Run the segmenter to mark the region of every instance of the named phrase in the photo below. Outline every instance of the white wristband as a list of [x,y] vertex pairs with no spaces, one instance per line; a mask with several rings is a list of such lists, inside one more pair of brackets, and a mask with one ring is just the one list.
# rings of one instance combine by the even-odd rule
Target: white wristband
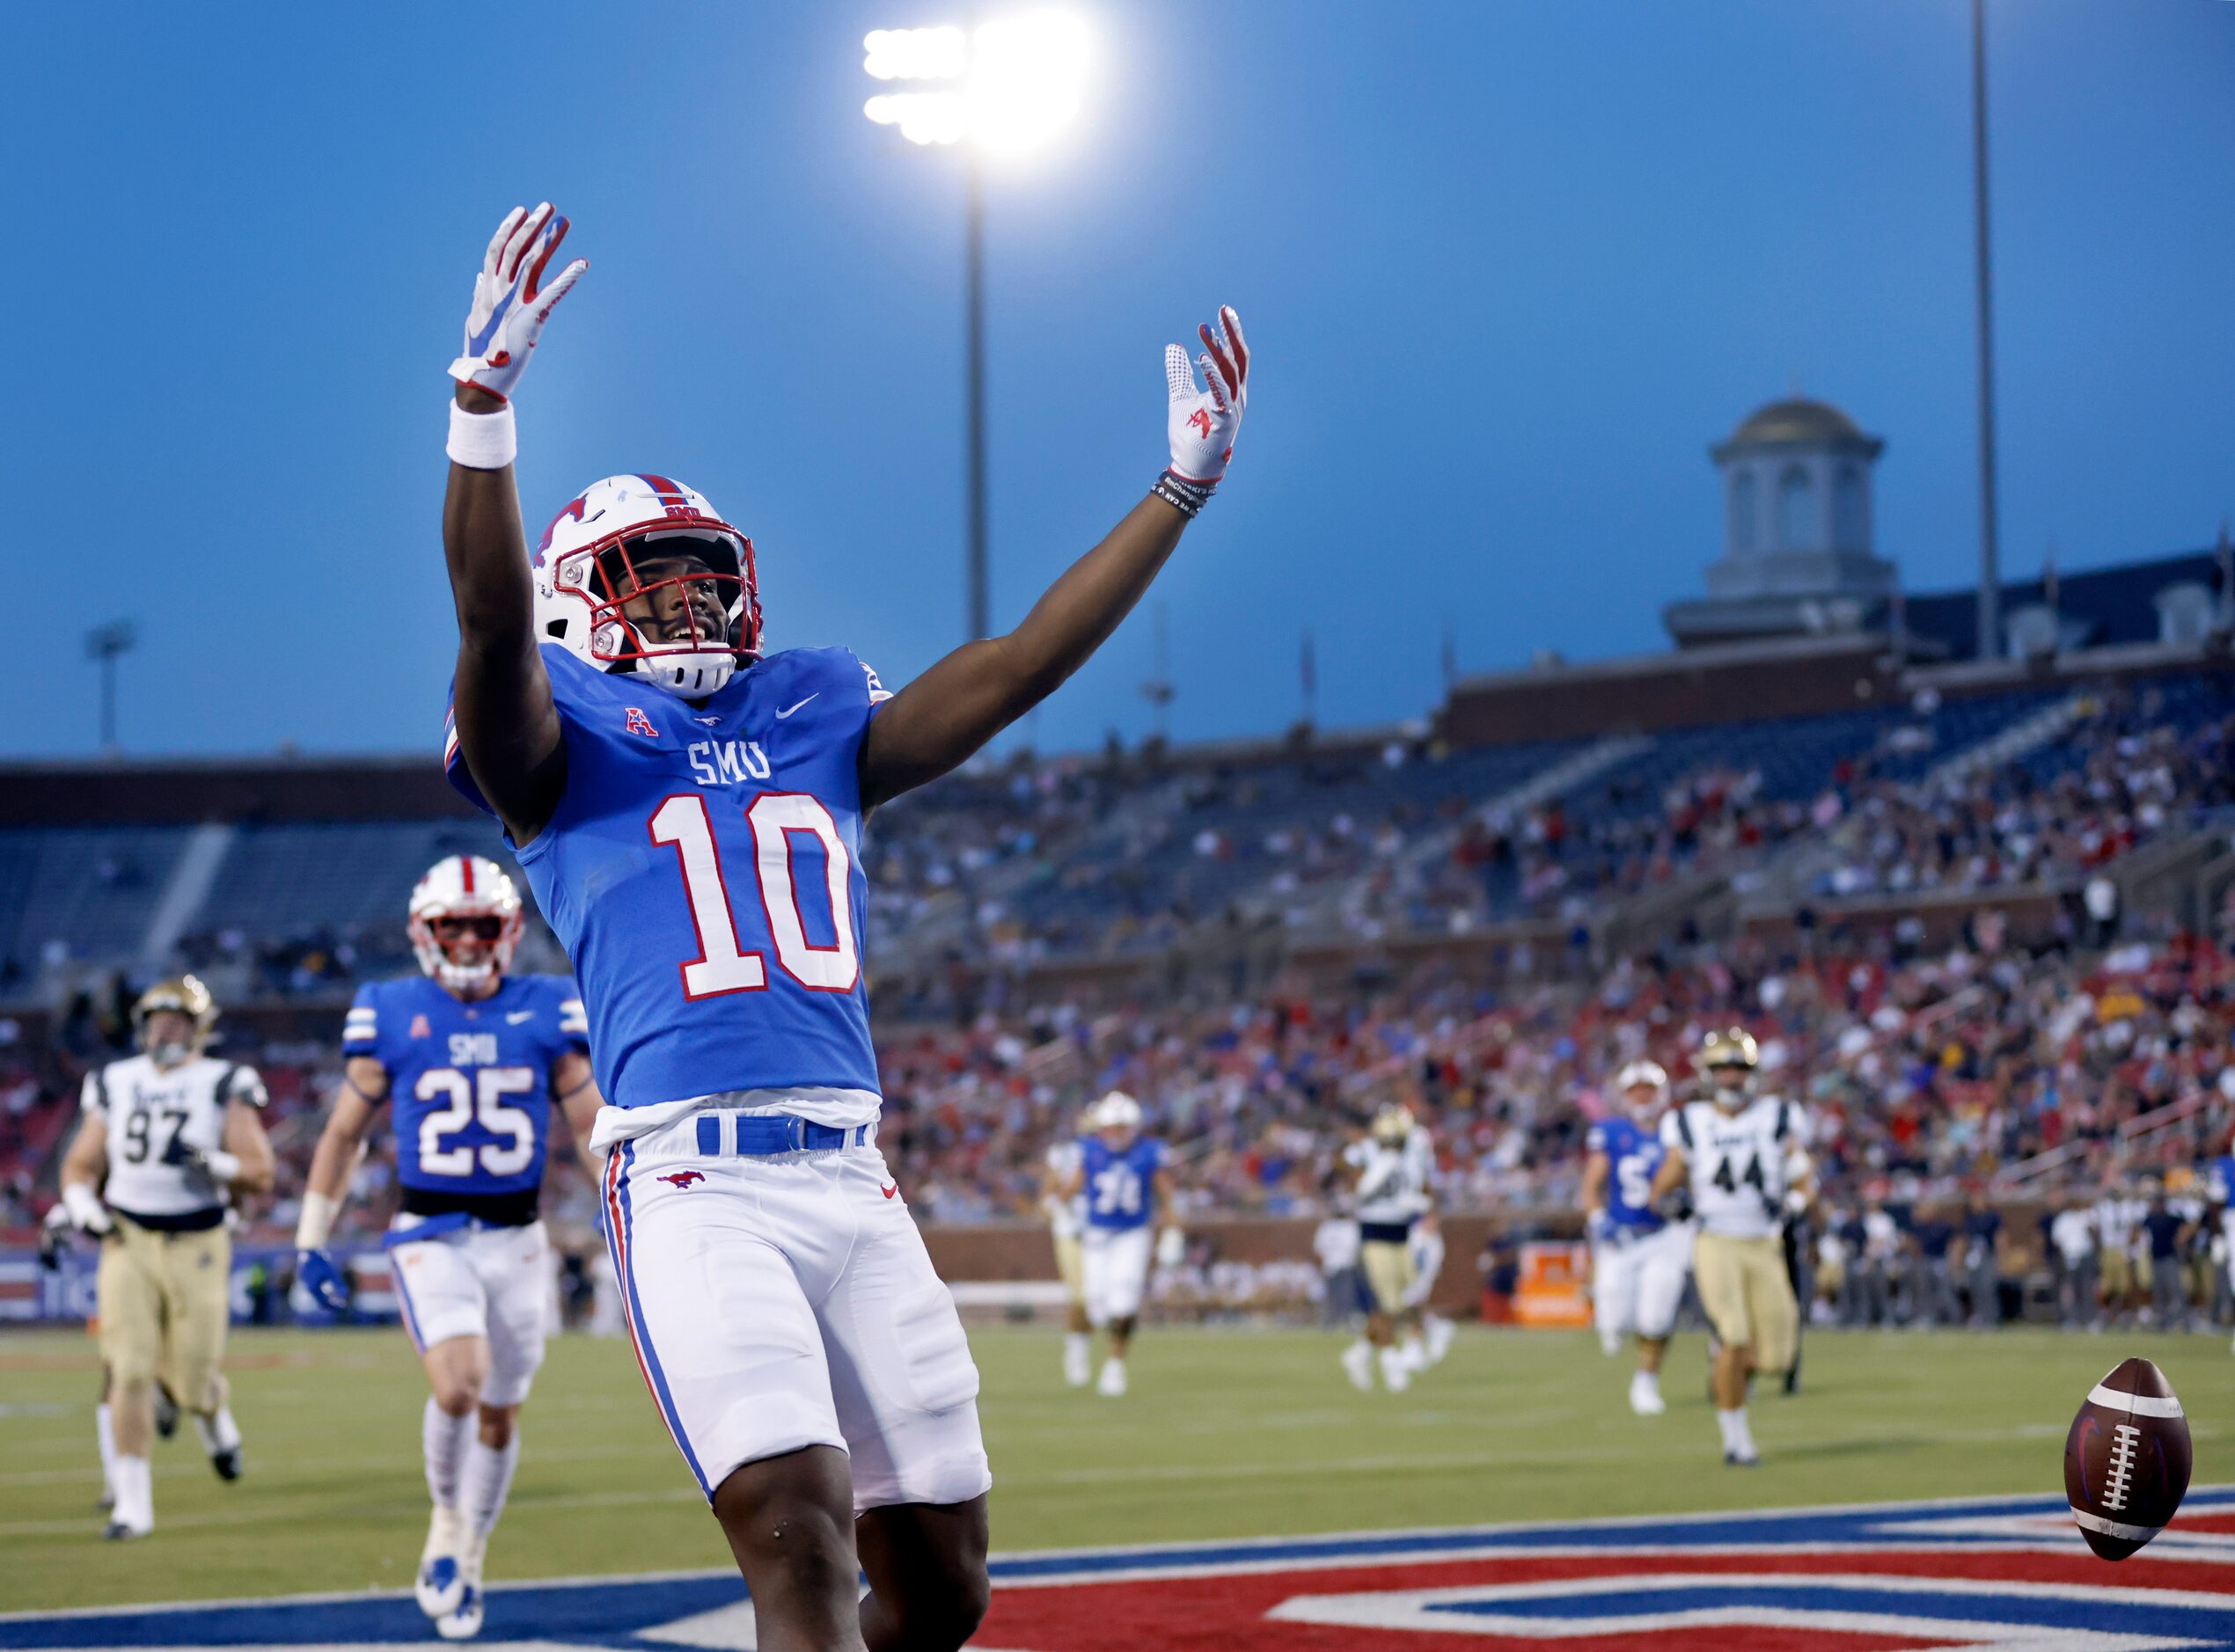
[[500,470],[513,464],[517,455],[517,429],[513,409],[509,404],[491,413],[471,413],[451,401],[446,453],[454,463],[469,469]]
[[306,1192],[304,1196],[295,1245],[298,1250],[314,1250],[325,1248],[340,1208],[340,1200],[313,1192]]

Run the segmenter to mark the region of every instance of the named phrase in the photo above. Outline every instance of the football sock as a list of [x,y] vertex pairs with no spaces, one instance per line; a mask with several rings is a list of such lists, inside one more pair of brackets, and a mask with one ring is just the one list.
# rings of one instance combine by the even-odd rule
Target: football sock
[[466,1553],[477,1563],[504,1504],[521,1451],[517,1433],[502,1448],[489,1448],[477,1437],[469,1444],[462,1479],[461,1506],[467,1537]]
[[1065,1342],[1065,1356],[1066,1363],[1082,1364],[1091,1358],[1091,1337],[1089,1333],[1066,1333]]
[[114,1462],[116,1502],[112,1512],[113,1519],[136,1529],[145,1529],[152,1526],[151,1466],[148,1457],[120,1454]]
[[212,1417],[194,1413],[193,1420],[198,1437],[206,1454],[214,1457],[224,1451],[238,1449],[242,1442],[242,1436],[228,1407],[220,1407]]
[[1726,1451],[1744,1455],[1755,1455],[1755,1449],[1750,1435],[1747,1410],[1741,1407],[1732,1411],[1718,1410],[1717,1416]]
[[423,1415],[422,1439],[427,1483],[432,1501],[438,1506],[455,1507],[459,1503],[461,1466],[473,1424],[473,1412],[455,1418],[443,1412],[431,1395],[427,1401]]
[[112,1407],[104,1400],[96,1407],[96,1431],[105,1488],[112,1498],[115,1492],[115,1460],[116,1457]]

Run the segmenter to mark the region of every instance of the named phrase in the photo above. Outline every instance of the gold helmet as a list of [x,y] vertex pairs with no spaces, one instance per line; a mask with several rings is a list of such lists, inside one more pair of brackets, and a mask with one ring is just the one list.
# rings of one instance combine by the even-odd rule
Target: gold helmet
[[[191,974],[157,982],[140,995],[130,1014],[139,1044],[162,1065],[171,1065],[203,1051],[218,1017],[218,1009],[207,986]],[[187,1017],[193,1030],[185,1045],[150,1046],[145,1026],[151,1016],[165,1011]]]
[[1757,1042],[1741,1027],[1734,1027],[1709,1035],[1704,1040],[1697,1064],[1707,1073],[1714,1098],[1720,1106],[1734,1107],[1750,1093],[1754,1075],[1760,1063]]
[[1388,1145],[1400,1145],[1410,1137],[1415,1127],[1415,1118],[1410,1107],[1401,1103],[1393,1102],[1383,1106],[1377,1113],[1370,1125],[1373,1139]]

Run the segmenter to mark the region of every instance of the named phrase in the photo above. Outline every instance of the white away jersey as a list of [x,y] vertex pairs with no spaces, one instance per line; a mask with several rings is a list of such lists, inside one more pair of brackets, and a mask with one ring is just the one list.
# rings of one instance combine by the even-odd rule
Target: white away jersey
[[165,1217],[190,1215],[229,1203],[229,1190],[183,1162],[188,1148],[222,1149],[225,1107],[235,1099],[260,1108],[267,1100],[265,1088],[254,1068],[203,1056],[162,1071],[143,1054],[111,1064],[87,1074],[83,1091],[84,1114],[104,1122],[108,1161],[104,1201],[128,1216]]
[[1390,1147],[1370,1138],[1352,1144],[1345,1151],[1345,1161],[1361,1171],[1356,1189],[1358,1218],[1369,1224],[1409,1224],[1431,1208],[1430,1188],[1434,1171],[1434,1155],[1427,1130],[1415,1128],[1401,1146]]
[[1683,1152],[1688,1164],[1693,1203],[1704,1232],[1730,1237],[1764,1237],[1778,1232],[1790,1158],[1806,1144],[1805,1119],[1799,1107],[1764,1096],[1733,1115],[1708,1101],[1693,1101],[1670,1110],[1662,1119],[1663,1144]]
[[[1080,1238],[1085,1224],[1085,1191],[1083,1188],[1078,1195],[1067,1199],[1052,1190],[1045,1201],[1052,1232],[1056,1238]],[[1082,1157],[1079,1141],[1070,1140],[1053,1144],[1046,1150],[1045,1161],[1053,1186],[1059,1189],[1072,1173],[1079,1170]]]

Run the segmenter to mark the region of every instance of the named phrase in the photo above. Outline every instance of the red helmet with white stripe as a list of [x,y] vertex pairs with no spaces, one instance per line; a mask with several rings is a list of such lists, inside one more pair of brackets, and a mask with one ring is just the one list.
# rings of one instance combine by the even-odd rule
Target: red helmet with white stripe
[[722,520],[701,494],[664,476],[641,473],[612,476],[593,483],[556,515],[531,556],[538,638],[560,643],[598,670],[636,676],[692,700],[712,695],[728,682],[740,661],[759,657],[762,619],[752,545],[745,536]]
[[464,990],[490,983],[508,972],[524,928],[523,903],[510,878],[494,861],[476,856],[449,856],[436,863],[415,885],[409,902],[407,932],[421,969],[448,989]]

